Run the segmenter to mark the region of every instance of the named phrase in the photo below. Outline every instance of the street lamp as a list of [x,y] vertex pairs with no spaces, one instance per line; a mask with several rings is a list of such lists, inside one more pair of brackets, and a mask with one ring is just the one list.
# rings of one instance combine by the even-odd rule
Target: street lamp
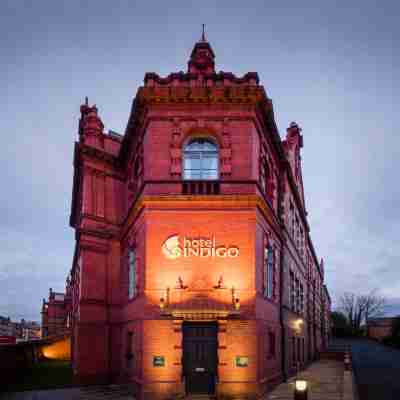
[[295,382],[294,400],[307,400],[308,396],[307,380],[296,379]]

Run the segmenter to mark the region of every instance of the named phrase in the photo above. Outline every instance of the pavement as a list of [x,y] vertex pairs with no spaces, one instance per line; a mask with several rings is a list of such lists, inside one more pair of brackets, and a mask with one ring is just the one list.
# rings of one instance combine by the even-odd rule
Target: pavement
[[8,393],[0,394],[0,399],[3,400],[132,400],[134,398],[126,387],[118,385],[108,385],[106,386],[100,386],[80,387],[61,389],[34,391],[30,391],[14,393]]
[[400,350],[394,349],[371,340],[365,339],[354,340],[334,339],[338,343],[342,343],[351,346],[352,350],[353,365],[355,380],[357,384],[359,400],[400,400]]
[[[321,360],[312,364],[306,369],[300,372],[297,377],[300,379],[305,379],[308,383],[308,400],[343,400],[343,388],[344,364],[342,361],[330,360]],[[278,385],[266,398],[266,400],[293,400],[294,396],[294,378],[291,378],[288,382]]]
[[[364,339],[356,340],[337,340],[333,343],[339,346],[351,346],[354,374],[358,392],[358,400],[400,400],[400,350],[390,348],[373,341]],[[352,374],[344,370],[343,362],[332,360],[321,360],[312,364],[305,370],[300,372],[298,376],[307,380],[309,385],[308,400],[343,400],[352,399]],[[0,394],[0,400],[132,400],[133,398],[126,386],[110,385],[108,386],[95,386],[75,388],[13,393]],[[278,386],[264,400],[293,400],[294,380],[293,379]]]

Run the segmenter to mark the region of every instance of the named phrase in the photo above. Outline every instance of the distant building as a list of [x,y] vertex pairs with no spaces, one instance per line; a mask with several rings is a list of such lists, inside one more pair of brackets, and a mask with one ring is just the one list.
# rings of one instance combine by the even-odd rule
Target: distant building
[[26,341],[31,340],[40,339],[42,335],[41,334],[41,327],[37,322],[29,321],[22,324],[21,323],[22,336],[22,340]]
[[373,339],[380,340],[386,337],[391,335],[392,333],[393,324],[396,318],[392,317],[383,317],[379,318],[375,318],[367,320],[367,336]]
[[8,317],[6,317],[0,316],[0,336],[14,336],[14,332],[13,325],[10,318]]
[[15,341],[23,341],[35,339],[39,339],[41,336],[41,331],[40,326],[37,322],[33,321],[27,321],[23,319],[19,322],[11,321],[10,317],[6,318],[0,316],[0,337],[4,338],[0,342],[5,343],[15,343]]
[[53,335],[64,334],[69,328],[69,319],[68,315],[70,311],[70,297],[68,294],[68,280],[67,283],[67,293],[62,293],[54,292],[50,287],[49,297],[47,301],[43,299],[41,315],[42,315],[42,322],[41,327],[42,337],[52,336]]

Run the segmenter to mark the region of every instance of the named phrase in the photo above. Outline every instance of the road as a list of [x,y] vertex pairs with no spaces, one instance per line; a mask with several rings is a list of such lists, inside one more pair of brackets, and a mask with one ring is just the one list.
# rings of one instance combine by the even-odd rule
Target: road
[[359,400],[400,400],[400,351],[383,345],[371,340],[339,340],[341,342],[350,344],[352,348],[353,364],[355,377],[358,388]]

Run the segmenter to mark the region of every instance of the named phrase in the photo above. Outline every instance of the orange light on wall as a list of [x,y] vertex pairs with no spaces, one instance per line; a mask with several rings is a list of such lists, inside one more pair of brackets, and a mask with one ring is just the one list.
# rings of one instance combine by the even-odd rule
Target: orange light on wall
[[71,345],[70,338],[67,338],[60,340],[48,345],[44,345],[41,349],[44,356],[45,357],[49,359],[56,359],[63,360],[70,359],[71,355]]

